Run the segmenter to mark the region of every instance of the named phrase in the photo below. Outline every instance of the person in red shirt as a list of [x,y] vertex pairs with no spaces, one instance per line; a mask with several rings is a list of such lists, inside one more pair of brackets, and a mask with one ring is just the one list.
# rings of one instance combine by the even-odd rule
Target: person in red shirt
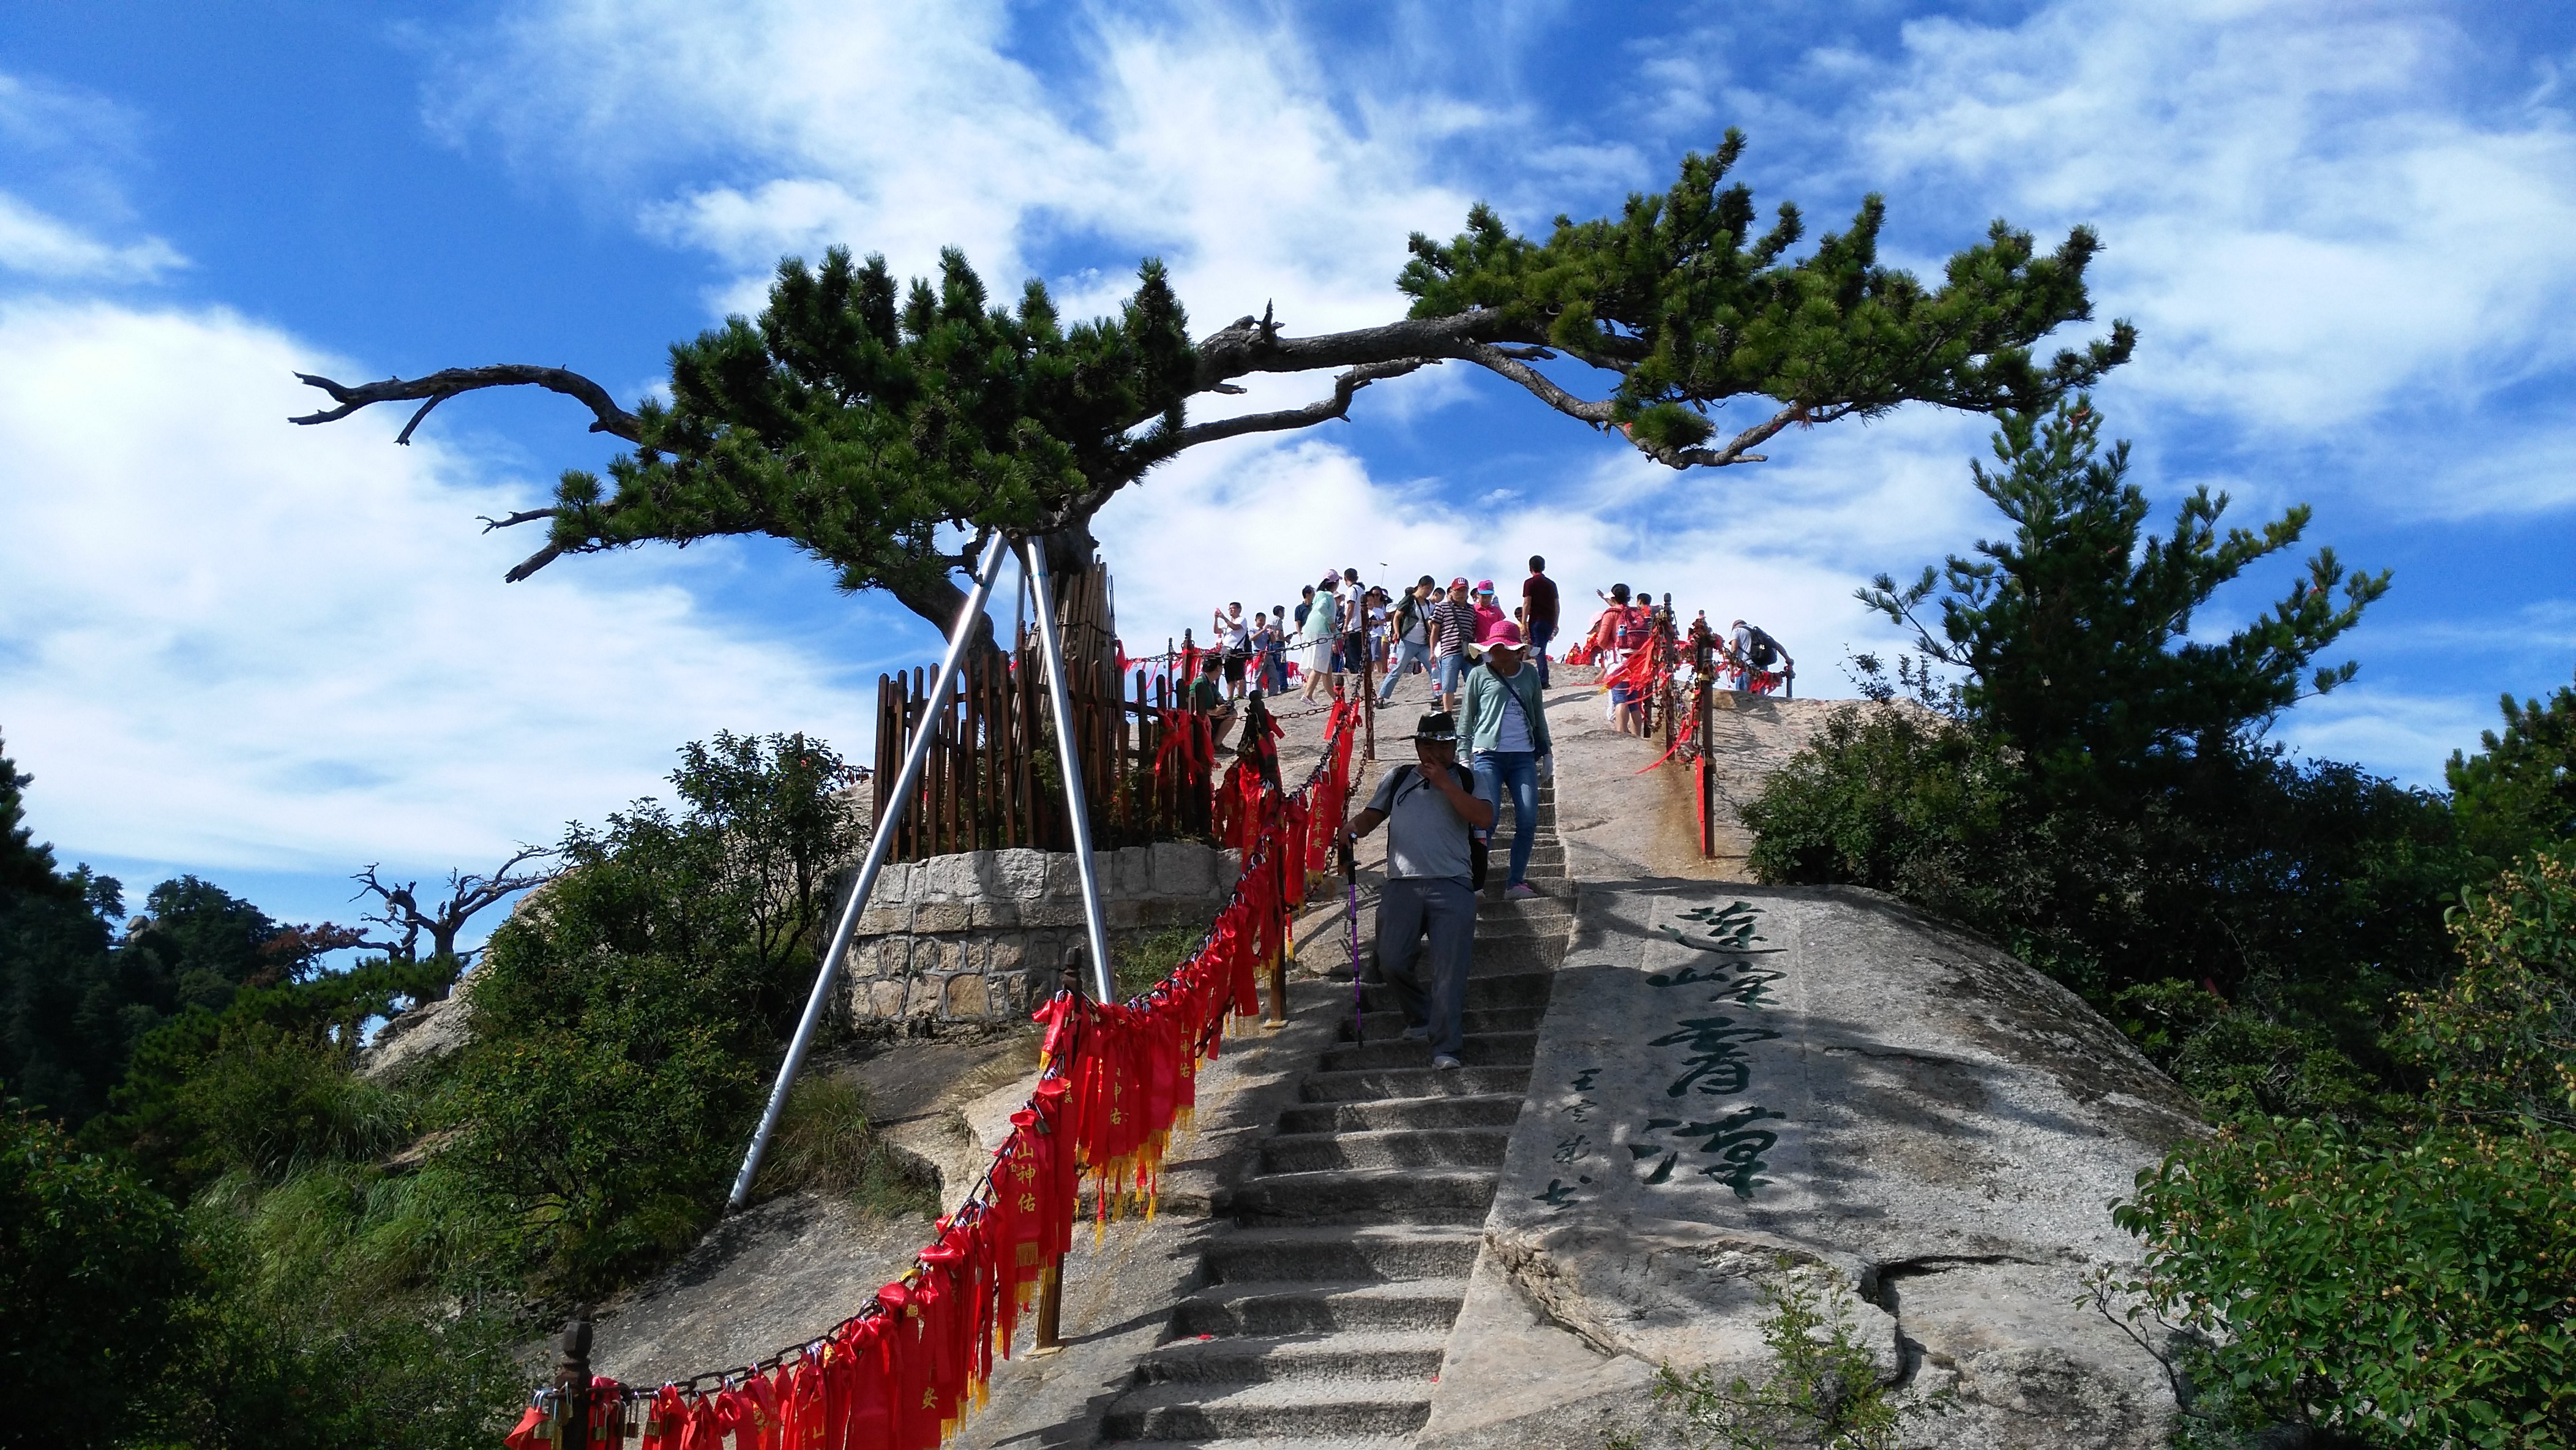
[[1544,574],[1545,559],[1534,554],[1528,561],[1529,574],[1522,586],[1524,624],[1542,690],[1549,686],[1548,647],[1558,628],[1560,613],[1557,585]]

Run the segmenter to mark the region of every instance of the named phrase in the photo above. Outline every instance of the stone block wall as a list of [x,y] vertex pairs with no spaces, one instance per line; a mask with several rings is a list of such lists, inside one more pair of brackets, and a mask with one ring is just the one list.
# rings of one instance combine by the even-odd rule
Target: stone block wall
[[[1078,874],[1071,854],[1016,848],[960,853],[884,867],[843,964],[846,999],[852,1020],[969,1024],[1023,1017],[1052,988],[1068,949],[1082,944],[1085,932]],[[1239,868],[1238,854],[1192,843],[1165,842],[1097,854],[1104,905],[1113,949],[1125,938],[1164,928],[1204,926],[1231,895]]]

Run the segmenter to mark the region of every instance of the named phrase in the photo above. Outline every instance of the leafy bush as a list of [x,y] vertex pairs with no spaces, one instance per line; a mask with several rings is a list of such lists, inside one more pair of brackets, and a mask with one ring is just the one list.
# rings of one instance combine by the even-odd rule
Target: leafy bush
[[476,1223],[473,1206],[434,1176],[391,1176],[361,1165],[330,1164],[295,1174],[271,1187],[237,1174],[212,1187],[188,1213],[196,1252],[208,1268],[207,1289],[187,1308],[192,1337],[166,1391],[168,1416],[192,1444],[330,1450],[406,1450],[490,1445],[526,1387],[513,1350],[527,1335],[512,1313],[515,1298],[473,1288]]
[[376,960],[345,972],[277,986],[244,988],[220,1013],[197,1007],[148,1034],[137,1048],[125,1080],[111,1096],[111,1113],[85,1128],[84,1139],[129,1150],[165,1190],[181,1196],[227,1172],[246,1171],[272,1179],[299,1165],[331,1160],[376,1158],[408,1142],[417,1128],[417,1107],[400,1095],[351,1073],[362,1023],[434,994],[445,964]]
[[2399,1052],[2427,1073],[2429,1104],[2442,1115],[2484,1121],[2536,1120],[2561,1129],[2576,1129],[2576,843],[2527,856],[2483,889],[2465,892],[2449,923],[2465,963],[2459,975],[2438,994],[2406,996],[2406,1015],[2395,1036]]
[[55,1125],[21,1112],[13,1101],[0,1116],[0,1325],[0,1391],[10,1402],[11,1437],[27,1444],[84,1446],[116,1444],[151,1424],[162,1370],[187,1341],[177,1306],[198,1282],[178,1212],[132,1174],[102,1158],[77,1153]]
[[785,1028],[803,1001],[835,869],[854,847],[860,825],[833,792],[842,771],[837,756],[802,736],[718,737],[710,747],[688,746],[673,780],[687,809],[679,815],[646,800],[597,831],[574,827],[562,847],[567,869],[495,933],[473,980],[474,1038],[444,1088],[433,1119],[445,1129],[433,1158],[489,1206],[503,1254],[547,1293],[595,1295],[686,1246],[713,1216],[761,1105],[761,1084]]
[[2563,1446],[2576,1431],[2576,1217],[2567,1213],[2569,1182],[2576,1177],[2576,1135],[2443,1128],[2417,1136],[2364,1135],[2329,1123],[2253,1120],[2172,1155],[2141,1177],[2135,1196],[2115,1209],[2115,1220],[2146,1243],[2143,1271],[2111,1286],[2192,1337],[2192,1380],[2215,1390],[2195,1410],[2216,1431],[2256,1432],[2275,1422],[2321,1428],[2365,1442],[2406,1448]]

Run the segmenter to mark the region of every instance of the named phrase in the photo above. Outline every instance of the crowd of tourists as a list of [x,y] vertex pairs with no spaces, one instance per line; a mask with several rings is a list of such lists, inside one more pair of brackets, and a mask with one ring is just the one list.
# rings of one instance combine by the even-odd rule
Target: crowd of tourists
[[[1416,760],[1388,771],[1349,828],[1350,840],[1389,824],[1385,887],[1380,896],[1375,969],[1399,989],[1411,1037],[1428,1041],[1437,1067],[1459,1066],[1463,999],[1486,842],[1508,796],[1516,821],[1500,893],[1509,900],[1538,894],[1525,878],[1537,836],[1537,787],[1552,774],[1552,746],[1542,693],[1550,684],[1551,645],[1560,637],[1564,602],[1543,558],[1534,555],[1509,607],[1493,581],[1425,574],[1401,588],[1367,583],[1355,567],[1328,574],[1301,589],[1299,603],[1249,611],[1237,600],[1214,609],[1205,645],[1185,633],[1179,653],[1191,708],[1211,718],[1221,743],[1246,695],[1348,698],[1371,687],[1382,709],[1415,673],[1427,677],[1431,699],[1413,734]],[[1671,598],[1619,584],[1598,592],[1601,610],[1563,660],[1601,668],[1611,723],[1636,736],[1654,729],[1655,683],[1668,675],[1687,688],[1701,662],[1728,688],[1761,690],[1785,683],[1795,663],[1766,632],[1738,618],[1724,632],[1711,628],[1704,611],[1679,628]]]

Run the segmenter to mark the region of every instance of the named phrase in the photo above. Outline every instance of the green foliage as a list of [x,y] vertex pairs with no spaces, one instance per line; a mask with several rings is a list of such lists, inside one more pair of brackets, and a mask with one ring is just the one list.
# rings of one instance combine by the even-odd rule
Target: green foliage
[[2470,1121],[2537,1121],[2562,1130],[2576,1130],[2576,844],[2527,856],[2484,888],[2467,891],[2448,919],[2465,965],[2439,993],[2406,995],[2404,1017],[2394,1035],[2399,1053],[2421,1069],[2428,1080],[2427,1102],[2437,1113]]
[[222,1011],[242,989],[309,981],[324,953],[357,943],[359,934],[337,926],[281,926],[251,904],[191,875],[165,882],[151,890],[137,929],[119,939],[112,925],[125,911],[120,884],[80,866],[68,874],[56,871],[50,848],[32,843],[23,819],[25,775],[0,755],[0,1073],[29,1103],[72,1125],[84,1124],[102,1109],[142,1043],[162,1025],[191,1010]]
[[1064,327],[1043,284],[1029,280],[1015,311],[988,305],[984,284],[958,250],[944,251],[938,283],[916,278],[902,301],[881,256],[854,266],[847,250],[832,248],[819,270],[786,258],[758,319],[737,318],[671,350],[671,405],[643,404],[640,447],[611,463],[612,495],[589,472],[567,472],[559,487],[551,543],[567,551],[751,532],[786,538],[837,569],[844,589],[885,586],[902,593],[944,580],[951,565],[934,537],[948,523],[1027,531],[1087,511],[1086,495],[1111,491],[1171,455],[1194,370],[1185,317],[1160,263],[1148,259],[1118,317]]
[[116,1444],[149,1425],[154,1407],[151,1391],[169,1358],[187,1344],[176,1309],[197,1279],[178,1212],[134,1176],[104,1159],[75,1152],[57,1126],[18,1111],[13,1101],[0,1116],[0,1326],[0,1393],[9,1397],[12,1439],[29,1444],[84,1446]]
[[[1921,656],[1962,676],[1947,692],[1909,661],[1899,665],[1906,701],[1872,658],[1857,660],[1871,704],[1837,713],[1743,813],[1757,835],[1751,865],[1764,880],[1873,885],[1982,932],[2102,1006],[2214,1111],[2369,1116],[2379,1111],[2393,1066],[2380,1043],[2396,993],[2436,986],[2449,962],[2438,910],[2473,868],[2444,801],[2333,763],[2290,764],[2261,742],[2263,730],[2304,688],[2333,689],[2353,670],[2314,662],[2386,588],[2385,574],[2346,579],[2330,550],[2318,552],[2281,602],[2219,639],[2193,639],[2192,622],[2218,589],[2297,541],[2309,516],[2297,508],[2257,532],[2220,528],[2226,499],[2197,491],[2181,505],[2169,537],[2146,536],[2147,499],[2126,477],[2128,446],[2100,447],[2100,416],[2081,398],[2048,415],[2007,415],[1975,482],[2012,527],[1901,590],[1885,575],[1861,598],[1917,631]],[[1938,595],[1937,627],[1919,617]]]
[[526,1387],[513,1350],[527,1333],[508,1311],[512,1301],[479,1288],[473,1268],[478,1224],[471,1205],[435,1176],[391,1176],[361,1165],[334,1163],[302,1171],[271,1187],[238,1175],[213,1186],[188,1214],[196,1251],[208,1268],[209,1288],[185,1308],[192,1340],[175,1366],[164,1414],[189,1443],[213,1446],[286,1446],[325,1450],[489,1445]]
[[866,1086],[854,1078],[816,1071],[800,1078],[789,1095],[772,1136],[754,1191],[762,1197],[803,1189],[846,1199],[870,1211],[891,1214],[935,1214],[938,1210],[937,1186],[896,1155],[868,1119]]
[[2038,255],[2030,235],[1997,222],[1985,243],[1954,255],[1937,290],[1876,259],[1885,203],[1870,195],[1846,232],[1824,236],[1812,256],[1784,259],[1804,230],[1796,207],[1784,203],[1759,235],[1750,188],[1725,182],[1745,148],[1742,133],[1730,130],[1714,155],[1688,155],[1675,185],[1663,195],[1632,194],[1619,217],[1580,222],[1561,216],[1544,244],[1513,235],[1489,206],[1474,207],[1466,231],[1445,245],[1415,233],[1399,282],[1419,319],[1494,308],[1501,333],[1622,373],[1610,417],[1661,448],[1687,450],[1709,437],[1706,407],[1733,397],[1758,394],[1805,410],[1815,418],[1880,414],[1910,400],[1984,411],[2039,408],[2127,359],[2135,337],[2125,322],[2082,352],[2062,351],[2045,367],[2033,363],[2030,347],[2061,324],[2091,317],[2083,276],[2099,242],[2079,227],[2051,255]]
[[1851,882],[1889,891],[1963,921],[1986,923],[2006,918],[2007,873],[1998,870],[1994,855],[2018,820],[2016,762],[1962,722],[1916,705],[1884,702],[1838,708],[1742,812],[1756,839],[1748,865],[1759,880],[1801,883]]
[[[2200,764],[2191,783],[2131,801],[2125,817],[2086,800],[2053,799],[2020,754],[1966,711],[1947,714],[1912,703],[1882,701],[1838,709],[1742,812],[1756,839],[1749,865],[1761,880],[1805,884],[1853,882],[1889,892],[1985,934],[2127,1021],[2161,1062],[2182,1048],[2176,1022],[2150,1023],[2144,997],[2118,1007],[2121,994],[2167,982],[2194,983],[2215,1002],[2322,1025],[2333,1051],[2364,1058],[2374,1052],[2385,1005],[2395,990],[2433,985],[2447,956],[2438,928],[2438,903],[2456,887],[2462,868],[2440,800],[2332,764],[2295,767],[2268,756],[2229,754]],[[2158,987],[2158,1010],[2208,1006]],[[2200,1010],[2190,1029],[2206,1028],[2216,1012]]]
[[1776,1358],[1773,1370],[1758,1384],[1738,1376],[1721,1385],[1712,1369],[1703,1366],[1684,1374],[1667,1365],[1659,1367],[1654,1394],[1657,1402],[1680,1417],[1682,1442],[1692,1450],[1778,1450],[1785,1446],[1814,1446],[1821,1450],[1893,1450],[1906,1426],[1946,1407],[1946,1401],[1899,1406],[1879,1381],[1876,1360],[1853,1322],[1851,1293],[1839,1276],[1826,1271],[1822,1293],[1793,1272],[1792,1262],[1784,1258],[1775,1265],[1782,1273],[1761,1283],[1762,1337]]
[[569,868],[497,931],[471,979],[475,1037],[443,1089],[434,1120],[444,1128],[432,1160],[488,1206],[501,1253],[546,1292],[596,1294],[686,1245],[710,1219],[758,1110],[764,1069],[801,997],[821,937],[830,871],[853,849],[859,824],[832,792],[841,764],[823,745],[800,736],[719,737],[707,748],[691,746],[673,780],[687,809],[679,815],[646,800],[597,831],[574,827],[562,847]]
[[2132,1300],[2131,1320],[2150,1313],[2191,1336],[2186,1361],[2195,1382],[2214,1389],[2194,1410],[2220,1432],[2255,1432],[2274,1422],[2319,1427],[2368,1443],[2398,1447],[2535,1447],[2564,1445],[2576,1430],[2576,1219],[2565,1211],[2576,1166],[2576,1135],[2441,1128],[2415,1136],[2362,1135],[2327,1123],[2254,1120],[2175,1153],[2140,1176],[2136,1195],[2114,1209],[2117,1222],[2146,1241],[2143,1270],[2100,1286],[2103,1305]]
[[[2217,527],[2229,500],[2199,488],[2180,505],[2169,537],[2140,539],[2148,500],[2127,478],[2128,444],[2099,455],[2100,416],[2083,398],[2046,415],[2006,413],[1992,444],[1998,470],[1972,464],[1976,485],[2014,527],[2011,538],[1978,543],[1975,559],[1955,556],[1902,590],[1885,574],[1859,598],[1897,622],[1914,627],[1924,653],[1966,672],[1962,701],[1982,726],[2016,749],[2051,795],[2106,797],[2119,790],[2118,776],[2240,749],[2310,685],[2321,694],[2352,678],[2355,665],[2308,668],[2388,588],[2388,574],[2345,576],[2331,549],[2321,550],[2272,611],[2213,643],[2189,639],[2194,614],[2247,567],[2298,542],[2311,515],[2299,505],[2255,532]],[[1941,618],[1938,638],[1916,615],[1937,593]]]
[[1171,926],[1138,933],[1123,941],[1113,941],[1113,986],[1122,998],[1134,996],[1154,986],[1174,971],[1205,939],[1207,929],[1203,926]]
[[2468,845],[2487,861],[2500,864],[2533,849],[2576,840],[2576,688],[2561,687],[2546,701],[2517,702],[2510,694],[2502,697],[2503,733],[2483,732],[2481,752],[2473,757],[2453,753],[2444,773]]

